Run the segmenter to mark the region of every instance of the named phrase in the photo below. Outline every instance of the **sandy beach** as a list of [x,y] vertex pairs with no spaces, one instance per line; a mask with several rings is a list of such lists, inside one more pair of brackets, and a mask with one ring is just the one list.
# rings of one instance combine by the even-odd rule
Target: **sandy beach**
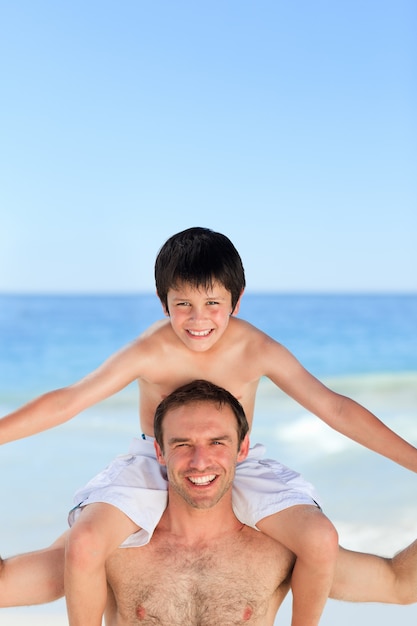
[[33,613],[18,614],[6,613],[4,617],[2,613],[0,616],[0,624],[7,626],[21,626],[30,624],[30,626],[68,626],[68,622],[65,615],[32,614]]
[[68,621],[64,607],[61,611],[49,611],[43,607],[28,608],[24,608],[4,609],[0,609],[0,626],[68,626]]

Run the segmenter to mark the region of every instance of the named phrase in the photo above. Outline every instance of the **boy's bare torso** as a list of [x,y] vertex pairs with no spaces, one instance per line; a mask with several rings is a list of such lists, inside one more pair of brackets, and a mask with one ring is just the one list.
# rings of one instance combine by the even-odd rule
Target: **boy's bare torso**
[[227,388],[243,405],[250,425],[253,417],[255,397],[259,380],[263,373],[260,367],[262,344],[266,339],[265,335],[246,322],[232,318],[226,333],[210,350],[201,352],[192,351],[181,342],[173,331],[168,321],[158,323],[150,328],[145,335],[139,338],[136,344],[140,362],[143,363],[138,378],[140,393],[140,418],[142,431],[149,436],[153,436],[153,420],[156,407],[164,397],[180,386],[198,378],[204,379]]
[[122,548],[113,553],[107,564],[107,577],[119,608],[110,622],[111,626],[151,625],[168,626],[226,626],[250,624],[261,626],[272,626],[277,610],[288,590],[289,573],[293,565],[293,557],[288,550],[265,535],[247,527],[237,531],[220,536],[217,541],[190,546],[163,529],[157,529],[150,543],[139,550],[135,548]]

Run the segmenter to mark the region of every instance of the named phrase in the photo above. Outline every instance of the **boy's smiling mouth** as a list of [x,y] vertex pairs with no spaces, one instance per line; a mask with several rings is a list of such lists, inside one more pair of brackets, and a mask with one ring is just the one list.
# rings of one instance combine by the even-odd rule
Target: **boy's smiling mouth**
[[188,334],[189,334],[194,337],[205,337],[211,334],[213,330],[214,329],[210,329],[199,331],[197,331],[189,329],[187,330]]

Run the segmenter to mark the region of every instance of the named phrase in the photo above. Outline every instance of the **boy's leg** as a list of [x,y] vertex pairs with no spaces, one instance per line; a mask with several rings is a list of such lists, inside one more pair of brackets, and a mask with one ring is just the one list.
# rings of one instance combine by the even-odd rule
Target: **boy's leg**
[[112,505],[101,503],[93,503],[84,508],[68,534],[65,553],[65,590],[68,614],[70,626],[101,626],[106,603],[107,589],[105,566],[106,558],[129,536],[139,529],[137,525],[121,511]]
[[4,560],[0,559],[0,607],[26,606],[51,602],[64,595],[64,567],[65,533],[48,548],[8,558]]
[[369,554],[350,551],[340,547],[334,579],[330,594],[331,598],[353,602],[377,602],[399,604],[408,604],[417,602],[417,540],[392,558],[385,558]]
[[317,626],[319,622],[332,585],[338,552],[338,535],[333,525],[324,515],[319,508],[313,505],[296,505],[261,520],[257,525],[261,531],[285,545],[296,555],[296,561],[292,575],[292,591],[293,597],[292,626]]

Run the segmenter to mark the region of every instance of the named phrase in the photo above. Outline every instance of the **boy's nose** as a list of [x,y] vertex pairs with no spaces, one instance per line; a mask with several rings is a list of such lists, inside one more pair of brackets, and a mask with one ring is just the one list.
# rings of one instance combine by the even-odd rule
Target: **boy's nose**
[[205,307],[199,307],[193,306],[191,312],[191,318],[194,320],[204,319],[206,315],[206,311]]

